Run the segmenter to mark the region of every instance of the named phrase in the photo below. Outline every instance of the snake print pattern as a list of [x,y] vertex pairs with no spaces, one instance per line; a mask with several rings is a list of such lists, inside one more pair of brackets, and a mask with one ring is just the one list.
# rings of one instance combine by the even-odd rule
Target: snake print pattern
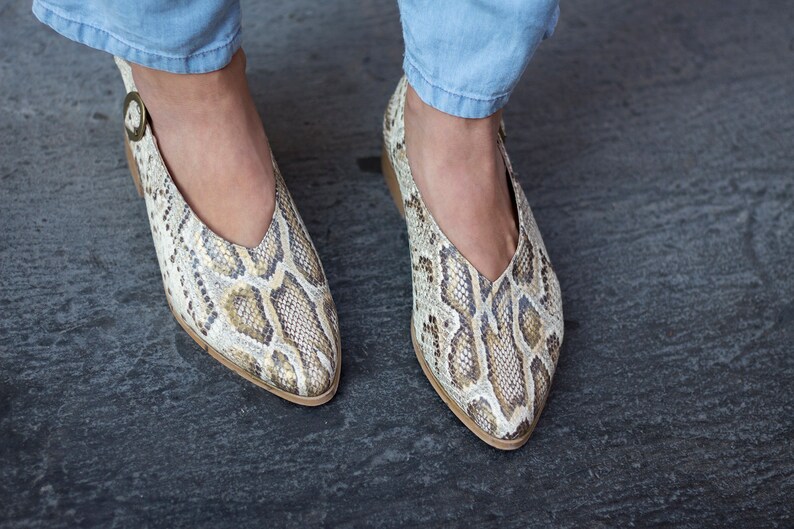
[[555,369],[563,336],[563,318],[559,285],[525,195],[514,175],[501,138],[497,140],[505,162],[517,205],[520,235],[516,252],[506,271],[494,283],[481,275],[459,252],[441,231],[422,201],[409,167],[404,142],[404,105],[407,82],[403,77],[389,104],[384,119],[384,135],[386,151],[396,174],[402,195],[411,252],[414,308],[412,322],[414,335],[426,363],[436,380],[456,405],[488,435],[501,440],[514,440],[528,435],[545,402]]
[[[212,348],[255,380],[293,395],[313,398],[330,390],[340,365],[337,314],[319,258],[274,161],[276,205],[272,223],[260,244],[252,249],[228,242],[214,233],[192,212],[171,178],[158,150],[156,140],[147,125],[144,138],[129,143],[141,180],[153,238],[165,289],[172,311]],[[133,131],[140,121],[141,110],[136,103],[131,103],[125,116],[125,128]],[[136,91],[129,64],[116,58],[127,92]]]

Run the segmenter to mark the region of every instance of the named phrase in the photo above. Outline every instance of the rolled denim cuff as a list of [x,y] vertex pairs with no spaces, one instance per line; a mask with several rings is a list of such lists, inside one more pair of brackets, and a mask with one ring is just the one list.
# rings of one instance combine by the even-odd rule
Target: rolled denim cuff
[[464,118],[483,118],[491,115],[506,105],[510,95],[509,93],[489,98],[470,94],[455,93],[440,86],[422,73],[415,65],[408,53],[405,54],[403,68],[409,83],[423,102],[436,109],[451,115]]
[[457,0],[399,0],[405,47],[403,68],[409,83],[425,103],[445,113],[464,118],[483,118],[491,115],[506,105],[512,92],[540,42],[552,34],[559,16],[559,0],[485,0],[474,2],[461,2]]
[[221,69],[231,61],[233,55],[241,47],[242,35],[241,28],[238,23],[230,36],[218,42],[214,42],[209,49],[202,49],[186,55],[160,53],[142,49],[120,36],[98,27],[87,21],[82,21],[59,9],[40,0],[34,0],[32,10],[37,19],[60,34],[72,40],[122,58],[128,61],[154,69],[181,74],[190,74],[205,73]]

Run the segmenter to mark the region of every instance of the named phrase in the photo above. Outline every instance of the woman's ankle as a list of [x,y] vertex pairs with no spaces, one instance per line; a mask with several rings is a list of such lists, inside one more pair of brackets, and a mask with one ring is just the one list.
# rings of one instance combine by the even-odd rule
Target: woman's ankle
[[197,74],[177,74],[132,64],[132,74],[139,92],[147,106],[180,107],[187,105],[209,108],[220,101],[237,96],[241,91],[248,92],[246,73],[246,59],[245,54],[241,48],[224,68],[212,72]]

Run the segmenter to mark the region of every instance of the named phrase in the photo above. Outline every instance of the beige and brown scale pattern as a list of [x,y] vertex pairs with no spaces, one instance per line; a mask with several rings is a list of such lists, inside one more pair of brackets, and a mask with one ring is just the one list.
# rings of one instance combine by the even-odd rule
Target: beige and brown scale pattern
[[[138,142],[126,138],[145,199],[154,243],[170,308],[178,320],[199,343],[244,377],[292,401],[308,405],[320,404],[332,396],[339,378],[340,350],[337,313],[320,260],[274,160],[273,164],[276,181],[276,205],[271,225],[260,244],[252,249],[229,242],[212,232],[191,210],[172,179],[164,163],[151,130],[144,122],[147,131]],[[142,110],[135,101],[126,108],[125,127],[134,131],[141,123]],[[135,92],[135,87],[128,64],[117,58],[127,92]]]
[[425,206],[411,174],[405,149],[403,112],[407,81],[403,77],[389,104],[384,119],[385,154],[398,181],[408,231],[411,255],[414,305],[412,322],[415,345],[439,392],[453,401],[450,408],[474,422],[466,425],[487,442],[502,448],[516,448],[526,441],[545,403],[555,369],[563,336],[563,316],[559,285],[525,195],[515,177],[501,138],[497,138],[513,190],[519,218],[519,242],[513,259],[502,275],[493,282],[481,275],[444,235]]

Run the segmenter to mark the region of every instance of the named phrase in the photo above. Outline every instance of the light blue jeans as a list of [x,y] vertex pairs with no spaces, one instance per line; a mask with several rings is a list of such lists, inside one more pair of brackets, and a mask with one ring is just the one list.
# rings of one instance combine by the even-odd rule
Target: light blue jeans
[[[404,70],[411,85],[426,103],[442,111],[456,116],[476,118],[488,116],[504,106],[540,41],[552,34],[559,14],[558,0],[398,0],[405,42]],[[148,67],[178,73],[203,73],[223,68],[241,45],[241,10],[239,0],[33,0],[33,11],[38,19],[66,37]]]

